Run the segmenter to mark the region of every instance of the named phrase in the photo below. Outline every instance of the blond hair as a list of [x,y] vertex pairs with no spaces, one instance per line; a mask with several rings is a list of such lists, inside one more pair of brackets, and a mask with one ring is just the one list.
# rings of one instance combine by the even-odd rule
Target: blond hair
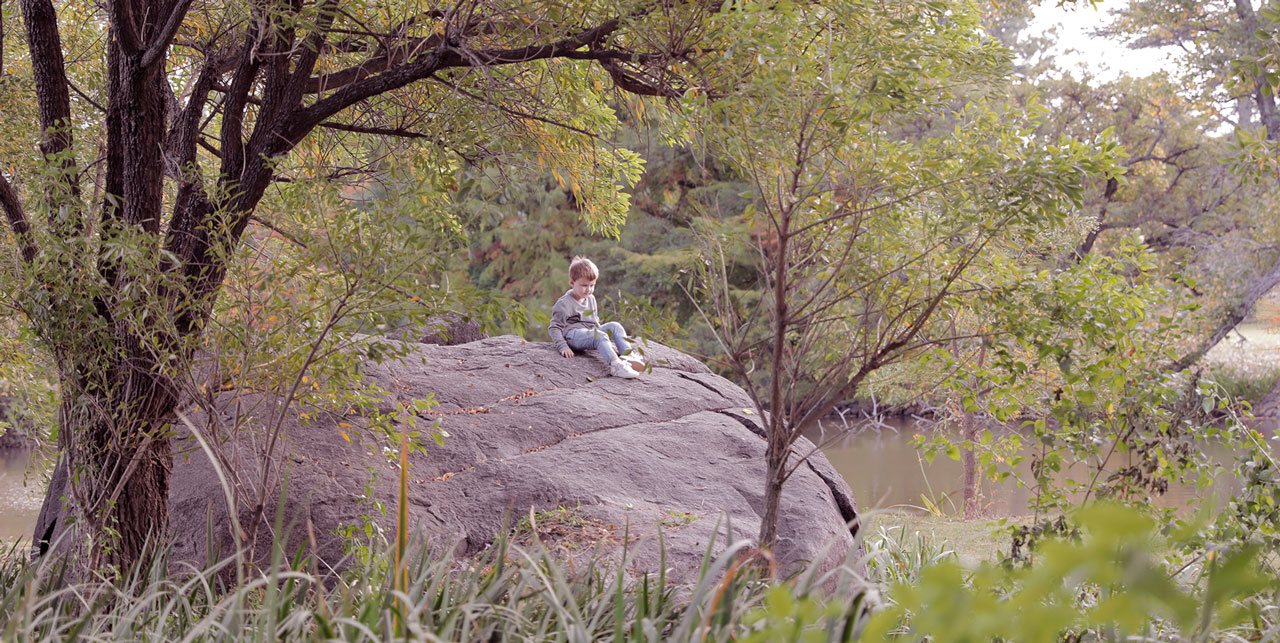
[[569,275],[572,282],[582,278],[586,278],[590,280],[594,280],[598,279],[599,273],[597,266],[589,259],[583,256],[574,256],[570,263],[569,270]]

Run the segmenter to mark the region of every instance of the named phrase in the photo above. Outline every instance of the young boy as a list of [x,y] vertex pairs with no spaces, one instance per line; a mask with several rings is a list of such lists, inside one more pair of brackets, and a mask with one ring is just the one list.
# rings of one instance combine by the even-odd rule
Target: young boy
[[548,330],[558,352],[565,358],[574,357],[574,350],[597,349],[600,359],[609,367],[611,376],[633,379],[640,376],[631,363],[637,363],[639,369],[644,365],[630,353],[634,347],[627,341],[624,327],[618,322],[600,323],[596,301],[593,292],[599,273],[597,266],[590,260],[581,256],[574,256],[569,267],[570,288],[554,305]]

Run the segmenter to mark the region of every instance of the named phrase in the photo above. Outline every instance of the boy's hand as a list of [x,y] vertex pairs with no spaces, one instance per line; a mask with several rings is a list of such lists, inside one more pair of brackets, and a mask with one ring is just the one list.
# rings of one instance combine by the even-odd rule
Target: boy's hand
[[562,349],[559,353],[566,358],[570,358],[574,356],[573,350],[569,348]]

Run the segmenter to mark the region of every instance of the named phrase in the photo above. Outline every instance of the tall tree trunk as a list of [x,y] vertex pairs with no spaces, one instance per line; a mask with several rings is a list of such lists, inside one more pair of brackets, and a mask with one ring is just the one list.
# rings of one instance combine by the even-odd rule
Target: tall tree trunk
[[[97,268],[103,282],[79,309],[97,313],[87,320],[79,314],[61,315],[52,328],[53,338],[65,349],[59,356],[61,370],[67,374],[62,386],[63,403],[59,435],[63,452],[62,497],[49,493],[38,524],[35,543],[62,533],[72,515],[87,529],[93,546],[86,561],[94,569],[106,564],[121,573],[149,561],[149,547],[162,545],[167,536],[170,448],[166,432],[178,400],[173,370],[188,362],[172,329],[153,322],[171,315],[159,253],[161,214],[164,208],[165,56],[146,62],[146,47],[155,27],[155,15],[144,13],[121,29],[114,21],[108,51],[107,155],[101,232],[105,244],[118,243],[131,250],[125,253],[102,252]],[[53,11],[46,3],[30,3],[34,13]],[[70,291],[71,298],[89,295]]]
[[[123,573],[136,564],[148,562],[151,548],[163,545],[168,526],[168,486],[172,462],[168,433],[177,400],[176,389],[168,378],[155,371],[130,368],[139,364],[135,359],[130,366],[115,370],[107,389],[68,381],[63,384],[63,402],[59,418],[59,438],[62,457],[57,465],[34,531],[33,554],[45,555],[54,547],[59,552],[81,556],[78,561],[94,569],[107,565]],[[80,549],[91,541],[91,551]]]
[[[979,512],[978,500],[979,494],[979,477],[977,472],[976,449],[975,445],[977,441],[977,413],[965,411],[962,416],[962,438],[966,445],[962,455],[963,471],[963,491],[962,514],[965,519],[977,518]],[[985,340],[981,340],[976,364],[979,369],[984,368],[987,345]],[[976,375],[973,382],[975,390],[979,384]]]
[[[72,445],[71,472],[88,471],[93,485],[81,508],[93,526],[113,540],[105,553],[95,547],[93,562],[110,564],[123,572],[150,559],[147,547],[162,544],[167,537],[169,472],[172,466],[166,428],[178,400],[171,374],[164,371],[187,361],[175,352],[178,344],[153,323],[141,337],[131,315],[108,314],[112,346],[123,359],[102,355],[109,363],[102,385],[86,387],[71,420],[81,424],[67,433],[78,437],[84,446]],[[135,284],[143,292],[161,292],[158,249],[163,196],[163,150],[164,124],[164,57],[149,65],[142,64],[143,51],[128,48],[128,39],[113,31],[113,42],[108,52],[110,95],[107,111],[106,193],[113,196],[104,205],[102,235],[123,235],[121,240],[136,239],[144,243],[136,257],[119,262],[104,257],[98,266],[112,293],[122,293]],[[150,315],[165,316],[168,307],[161,297],[134,297],[132,305],[144,307]],[[121,310],[115,301],[108,301],[109,311]],[[145,36],[150,25],[144,24],[137,30]]]
[[758,541],[761,548],[772,549],[776,543],[782,490],[785,482],[787,456],[791,450],[784,445],[778,446],[775,437],[781,432],[771,430],[766,455],[766,481],[764,500],[764,510]]
[[104,562],[123,572],[135,564],[149,560],[148,548],[163,544],[168,528],[168,485],[172,464],[167,428],[176,400],[171,389],[162,383],[162,379],[143,376],[127,378],[150,389],[139,394],[126,393],[124,399],[106,400],[86,395],[71,403],[80,407],[63,416],[71,425],[59,429],[68,435],[79,436],[83,445],[69,445],[68,465],[72,474],[86,472],[86,487],[74,495],[83,504],[77,508],[96,529],[112,536],[109,543],[99,539],[92,554],[95,568]]
[[770,377],[770,412],[766,424],[768,435],[766,453],[766,484],[764,502],[764,513],[758,538],[759,546],[765,549],[772,549],[776,543],[781,491],[786,478],[786,466],[791,450],[791,432],[794,428],[787,421],[790,409],[786,408],[782,381],[785,375],[786,338],[789,328],[789,309],[788,298],[790,261],[789,254],[790,212],[784,208],[780,211],[777,232],[777,242],[771,268],[774,280],[772,317],[773,321],[772,354]]
[[979,514],[978,499],[978,478],[977,473],[976,450],[972,445],[976,442],[976,414],[972,412],[962,412],[962,438],[968,446],[962,451],[963,478],[962,482],[963,490],[962,515],[965,520],[976,518]]

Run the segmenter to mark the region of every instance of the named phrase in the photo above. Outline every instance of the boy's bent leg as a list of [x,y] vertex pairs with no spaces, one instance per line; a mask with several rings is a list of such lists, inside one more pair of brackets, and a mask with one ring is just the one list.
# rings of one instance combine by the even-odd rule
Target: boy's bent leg
[[628,361],[619,358],[615,345],[621,340],[619,347],[624,346],[629,347],[624,338],[625,332],[620,324],[611,322],[593,330],[597,342],[596,347],[601,359],[609,366],[611,376],[629,379],[634,379],[640,376]]
[[633,369],[638,370],[642,370],[646,368],[645,362],[638,353],[634,351],[635,346],[628,341],[624,327],[618,322],[609,322],[601,327],[608,332],[616,348],[620,358],[628,362]]
[[595,347],[599,354],[601,361],[608,365],[612,365],[613,362],[618,359],[618,353],[615,349],[614,344],[608,332],[598,329],[592,329],[595,339]]
[[615,321],[607,323],[600,327],[609,334],[616,349],[618,354],[623,355],[627,354],[633,349],[633,345],[627,340],[625,329],[620,323]]
[[583,350],[596,349],[600,359],[605,365],[611,365],[618,356],[607,333],[602,332],[598,329],[578,328],[565,333],[565,338],[570,347],[576,350]]

